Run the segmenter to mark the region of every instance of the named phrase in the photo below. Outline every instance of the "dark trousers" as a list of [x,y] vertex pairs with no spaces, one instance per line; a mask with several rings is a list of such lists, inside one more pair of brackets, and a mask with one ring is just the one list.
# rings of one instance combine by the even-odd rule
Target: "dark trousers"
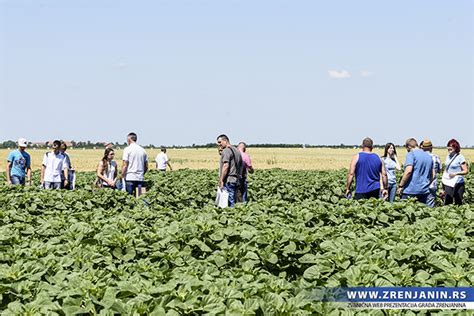
[[[144,187],[144,182],[142,181],[126,181],[126,190],[130,195],[134,195],[135,193],[134,191],[142,187]],[[139,193],[141,193],[140,191]]]
[[454,203],[456,205],[462,205],[463,200],[463,196],[465,189],[465,184],[463,183],[459,183],[452,187],[451,187],[443,185],[443,189],[445,192],[445,196],[444,205],[449,205]]
[[380,196],[380,189],[377,189],[372,191],[363,193],[357,193],[356,191],[354,198],[356,200],[364,199],[377,198],[377,200]]

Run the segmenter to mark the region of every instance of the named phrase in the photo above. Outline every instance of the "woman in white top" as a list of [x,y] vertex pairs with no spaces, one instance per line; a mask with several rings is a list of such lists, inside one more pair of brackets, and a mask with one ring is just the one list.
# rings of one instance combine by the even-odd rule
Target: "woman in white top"
[[445,164],[445,170],[442,177],[442,187],[441,196],[444,197],[444,204],[447,205],[451,204],[462,205],[465,186],[464,177],[468,172],[467,164],[465,158],[460,154],[461,148],[459,142],[452,138],[447,145],[448,155]]
[[390,202],[394,202],[397,189],[397,185],[396,170],[401,171],[401,166],[398,160],[395,145],[392,143],[387,143],[385,147],[384,154],[381,158],[384,165],[387,173],[388,183],[388,193],[389,191],[388,199]]
[[98,165],[97,172],[97,177],[99,178],[100,184],[104,187],[115,189],[116,185],[117,173],[118,172],[116,163],[113,159],[115,154],[113,148],[106,148],[104,154],[104,156]]

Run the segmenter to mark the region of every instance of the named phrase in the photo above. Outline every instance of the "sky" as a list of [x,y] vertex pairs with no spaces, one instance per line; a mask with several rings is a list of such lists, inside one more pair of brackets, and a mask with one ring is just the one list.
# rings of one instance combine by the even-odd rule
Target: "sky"
[[377,145],[391,142],[402,144],[408,138],[431,139],[435,146],[444,146],[450,138],[457,138],[463,146],[474,146],[474,1],[302,1],[222,1],[177,0],[169,1],[86,1],[0,0],[0,141],[24,137],[33,142],[53,139],[125,142],[128,132],[135,131],[141,144],[189,145],[215,142],[216,136],[225,132],[234,144],[241,140],[252,143],[360,144],[364,137],[371,137]]

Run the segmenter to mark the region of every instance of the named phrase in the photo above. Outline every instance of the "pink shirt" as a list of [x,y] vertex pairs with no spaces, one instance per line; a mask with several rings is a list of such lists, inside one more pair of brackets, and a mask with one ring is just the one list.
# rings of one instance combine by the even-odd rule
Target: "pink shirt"
[[244,152],[241,151],[240,153],[242,158],[243,166],[243,177],[245,177],[247,176],[247,172],[250,167],[252,167],[252,165],[251,160],[249,155]]

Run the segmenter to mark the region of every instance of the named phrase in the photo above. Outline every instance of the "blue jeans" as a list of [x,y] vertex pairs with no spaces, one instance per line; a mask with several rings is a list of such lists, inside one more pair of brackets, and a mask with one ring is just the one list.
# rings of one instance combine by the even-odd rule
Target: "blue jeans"
[[248,181],[246,179],[242,179],[242,182],[239,188],[241,195],[242,202],[241,200],[241,202],[245,203],[247,201],[248,187]]
[[395,183],[388,185],[388,201],[392,203],[394,202],[396,194],[397,188],[397,184]]
[[61,182],[44,182],[44,188],[47,189],[60,189],[62,185]]
[[13,175],[11,175],[10,180],[11,178],[11,183],[14,185],[24,185],[25,183],[25,177],[21,177]]
[[[126,181],[126,190],[130,195],[134,195],[134,192],[135,190],[144,186],[144,182],[142,181]],[[139,194],[140,195],[141,191]]]
[[436,189],[431,189],[430,187],[430,191],[427,198],[426,205],[432,208],[434,207],[436,199]]
[[401,199],[403,199],[416,198],[418,201],[419,202],[427,205],[427,201],[429,193],[423,194],[407,194],[403,193]]
[[224,187],[224,188],[229,194],[229,207],[233,207],[235,206],[237,191],[237,183],[226,183]]

